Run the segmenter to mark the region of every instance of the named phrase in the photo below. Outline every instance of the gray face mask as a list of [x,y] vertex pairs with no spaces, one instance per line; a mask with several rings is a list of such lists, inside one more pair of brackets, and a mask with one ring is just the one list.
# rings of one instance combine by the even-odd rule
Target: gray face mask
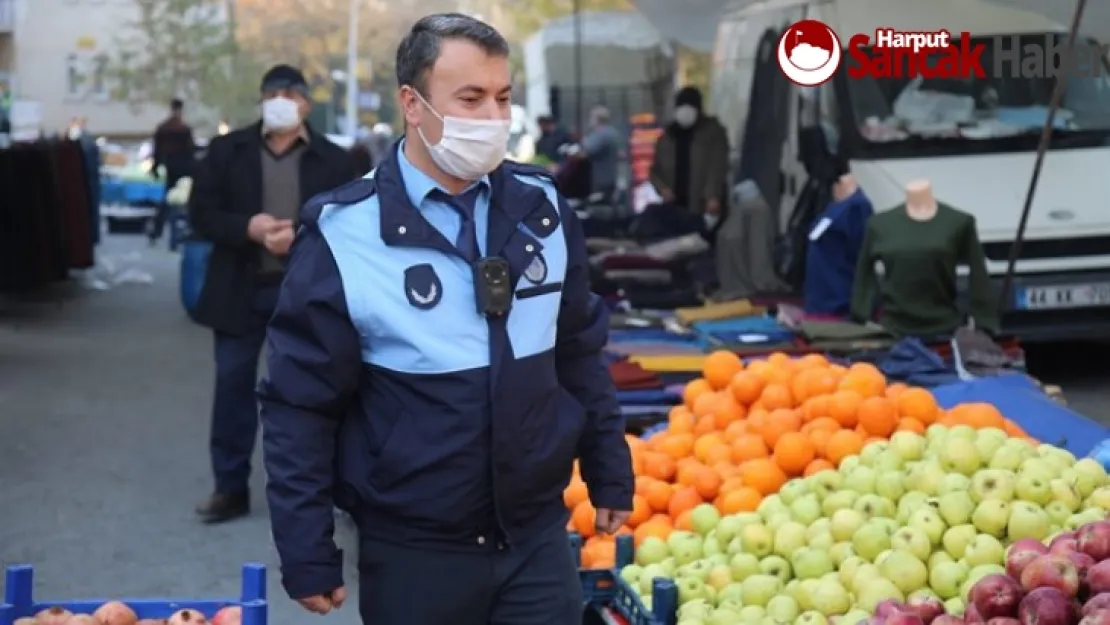
[[680,126],[684,128],[690,128],[697,122],[698,116],[698,110],[695,106],[688,105],[677,106],[674,115],[675,122]]

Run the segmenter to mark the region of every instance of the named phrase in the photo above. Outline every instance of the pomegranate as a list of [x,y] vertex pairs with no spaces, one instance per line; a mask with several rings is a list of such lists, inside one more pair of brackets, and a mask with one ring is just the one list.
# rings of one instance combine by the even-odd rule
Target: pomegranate
[[241,625],[242,617],[242,608],[239,606],[228,606],[219,610],[214,616],[212,620],[212,625]]
[[136,625],[138,621],[137,615],[130,607],[123,603],[118,601],[111,601],[102,605],[94,612],[93,616],[98,620],[101,625]]
[[101,625],[100,621],[99,621],[91,615],[87,614],[75,614],[68,619],[65,623],[67,625]]
[[184,609],[172,614],[166,622],[166,625],[208,625],[207,618],[199,611],[188,609]]
[[68,621],[73,615],[71,612],[59,606],[54,606],[43,610],[36,614],[34,618],[37,625],[66,625]]

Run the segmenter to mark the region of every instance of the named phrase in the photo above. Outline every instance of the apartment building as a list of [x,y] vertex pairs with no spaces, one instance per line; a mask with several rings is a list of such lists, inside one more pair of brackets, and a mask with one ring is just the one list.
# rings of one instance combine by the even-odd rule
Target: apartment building
[[167,103],[153,103],[137,111],[128,104],[112,101],[104,72],[106,59],[134,13],[135,0],[0,0],[0,86],[6,81],[14,99],[36,102],[42,111],[42,127],[47,132],[64,129],[72,118],[85,117],[89,132],[116,137],[137,137],[147,135],[167,113]]

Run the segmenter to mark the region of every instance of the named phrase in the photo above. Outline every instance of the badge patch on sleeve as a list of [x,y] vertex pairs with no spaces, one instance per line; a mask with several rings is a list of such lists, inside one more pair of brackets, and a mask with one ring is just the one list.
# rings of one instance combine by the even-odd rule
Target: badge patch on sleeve
[[542,284],[546,279],[548,271],[546,263],[540,254],[536,254],[529,265],[525,270],[523,274],[526,280],[533,284]]
[[443,286],[432,265],[428,264],[421,264],[406,268],[404,276],[404,285],[405,293],[410,305],[418,309],[427,310],[434,308],[442,299]]

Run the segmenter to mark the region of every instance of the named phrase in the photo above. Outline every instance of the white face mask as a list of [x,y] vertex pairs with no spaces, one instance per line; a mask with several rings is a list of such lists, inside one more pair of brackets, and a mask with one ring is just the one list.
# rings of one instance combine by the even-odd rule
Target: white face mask
[[289,130],[296,127],[301,123],[299,107],[296,101],[289,98],[279,96],[265,100],[261,103],[261,112],[263,127],[267,130]]
[[676,108],[674,115],[674,119],[678,125],[684,128],[690,128],[695,124],[698,118],[698,111],[695,107],[688,105],[683,105]]
[[417,129],[434,162],[446,173],[460,179],[473,181],[483,177],[498,167],[504,159],[507,150],[511,127],[511,120],[484,120],[442,116],[430,106],[423,96],[414,90],[417,96],[428,110],[443,122],[442,136],[438,144],[432,145],[424,135],[421,129]]

